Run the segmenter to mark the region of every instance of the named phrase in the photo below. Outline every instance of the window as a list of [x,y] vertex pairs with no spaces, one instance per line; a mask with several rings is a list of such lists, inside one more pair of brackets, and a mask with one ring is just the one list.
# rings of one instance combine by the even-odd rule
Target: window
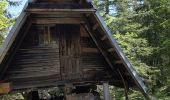
[[38,40],[39,40],[38,43],[40,46],[47,45],[54,45],[58,44],[57,41],[58,41],[57,38],[57,34],[55,25],[50,25],[46,26],[37,26]]

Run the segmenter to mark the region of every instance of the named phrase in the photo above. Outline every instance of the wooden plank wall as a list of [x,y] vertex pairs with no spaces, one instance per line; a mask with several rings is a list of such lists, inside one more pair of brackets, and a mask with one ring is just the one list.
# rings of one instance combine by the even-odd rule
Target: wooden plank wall
[[42,86],[46,85],[51,82],[51,83],[55,84],[52,81],[56,80],[60,80],[60,69],[59,50],[59,46],[57,46],[57,42],[56,41],[56,45],[37,45],[39,41],[37,35],[36,26],[32,26],[32,27],[28,33],[28,34],[22,43],[22,44],[16,53],[11,64],[10,65],[6,75],[6,79],[13,82],[14,87],[12,88],[16,88],[31,87]]
[[32,27],[28,33],[28,34],[22,43],[22,44],[15,55],[12,61],[6,74],[6,76],[5,80],[6,80],[13,83],[12,84],[13,89],[20,89],[29,88],[55,86],[65,84],[65,82],[78,82],[82,83],[88,81],[94,82],[98,82],[106,80],[111,79],[111,75],[109,73],[108,65],[94,43],[91,38],[85,30],[83,26],[83,25],[76,24],[78,25],[64,25],[60,24],[62,25],[56,25],[56,34],[58,34],[56,39],[56,44],[50,45],[37,45],[38,41],[37,39],[36,26],[32,26]]
[[79,44],[80,38],[80,26],[78,25],[74,25],[68,24],[66,25],[59,25],[60,37],[60,55],[61,67],[62,79],[64,80],[68,80],[80,78],[80,73],[81,73],[79,65],[80,63],[80,42]]
[[109,72],[108,65],[105,60],[101,53],[99,51],[93,40],[91,38],[86,30],[85,31],[84,25],[81,25],[81,29],[80,27],[81,33],[81,37],[80,41],[81,47],[81,57],[80,66],[82,70],[83,76],[85,78],[89,78],[94,80],[98,80],[100,81],[110,78]]

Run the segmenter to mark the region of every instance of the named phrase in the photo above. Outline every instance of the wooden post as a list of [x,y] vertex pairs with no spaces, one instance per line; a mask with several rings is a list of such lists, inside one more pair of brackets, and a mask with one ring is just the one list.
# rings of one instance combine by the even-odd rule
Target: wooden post
[[109,91],[109,85],[106,81],[104,84],[103,82],[103,86],[104,96],[104,100],[110,100]]
[[65,83],[64,92],[64,97],[65,99],[63,100],[72,100],[67,97],[72,94],[73,85],[70,83],[66,84]]

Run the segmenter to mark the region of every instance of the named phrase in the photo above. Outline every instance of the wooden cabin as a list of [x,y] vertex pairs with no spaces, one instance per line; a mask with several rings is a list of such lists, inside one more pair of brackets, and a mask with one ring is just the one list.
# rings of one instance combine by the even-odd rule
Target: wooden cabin
[[127,89],[131,87],[138,88],[147,99],[148,97],[145,86],[142,81],[126,58],[116,41],[105,24],[99,13],[93,6],[90,0],[30,0],[26,5],[21,14],[16,21],[14,25],[6,39],[4,44],[0,50],[0,90],[5,89],[1,92],[5,93],[15,91],[22,91],[41,88],[63,86],[67,86],[68,83],[74,86],[100,85],[104,84],[105,96],[105,100],[108,100],[107,95],[108,85],[112,85]]

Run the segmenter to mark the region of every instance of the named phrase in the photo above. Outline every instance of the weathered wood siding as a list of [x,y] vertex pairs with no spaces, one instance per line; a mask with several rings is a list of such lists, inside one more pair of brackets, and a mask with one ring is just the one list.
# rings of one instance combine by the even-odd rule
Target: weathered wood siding
[[[75,25],[67,24],[62,24],[58,25],[54,25],[47,27],[43,27],[47,33],[43,38],[47,38],[48,41],[42,40],[38,38],[40,38],[39,34],[43,32],[43,30],[38,30],[37,26],[33,25],[19,48],[16,53],[8,69],[5,79],[13,83],[13,89],[18,89],[29,88],[49,86],[55,86],[65,84],[65,82],[81,83],[84,82],[98,82],[106,80],[111,79],[111,76],[108,71],[108,66],[104,58],[89,35],[84,28],[84,26],[79,24]],[[42,41],[44,41],[45,44],[41,44]],[[48,39],[50,37],[54,38]],[[49,33],[54,33],[52,34]]]
[[79,65],[80,67],[80,42],[79,44],[80,40],[80,26],[78,25],[71,25],[67,24],[69,25],[59,25],[60,39],[60,55],[61,67],[62,79],[65,80],[69,80],[77,78],[80,76],[81,71]]
[[91,38],[88,33],[85,29],[84,25],[81,25],[81,37],[80,41],[81,47],[81,61],[80,66],[83,73],[83,76],[86,78],[90,78],[94,80],[101,80],[101,81],[105,79],[109,78],[110,75],[109,74],[107,71],[108,70],[108,66],[104,58],[98,49],[94,42]]

